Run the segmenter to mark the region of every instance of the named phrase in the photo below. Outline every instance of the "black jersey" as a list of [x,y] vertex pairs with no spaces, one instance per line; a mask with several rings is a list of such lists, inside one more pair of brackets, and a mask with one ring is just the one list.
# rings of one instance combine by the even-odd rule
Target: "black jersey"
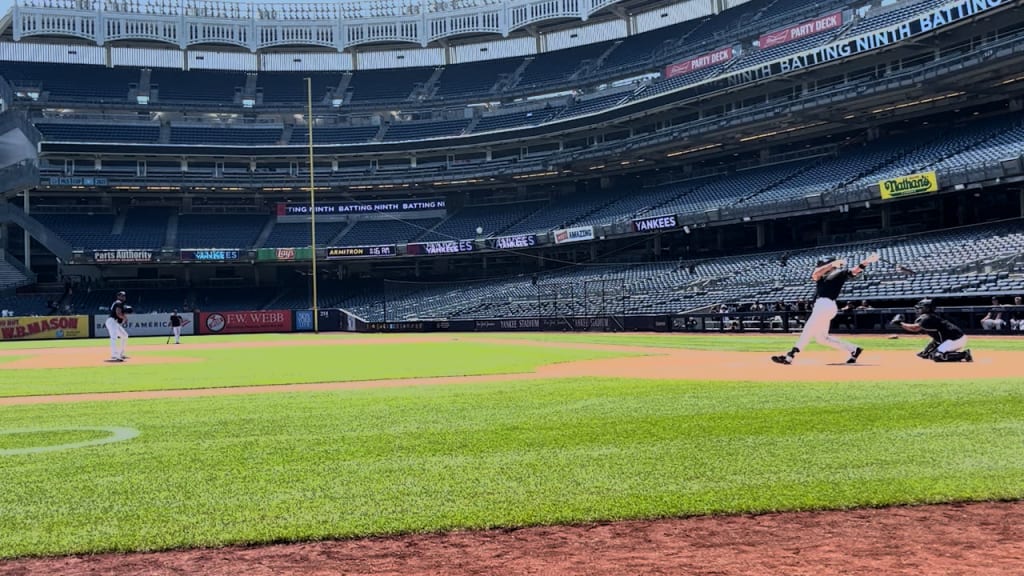
[[848,270],[835,270],[820,278],[816,284],[816,298],[827,298],[833,300],[837,300],[846,281],[854,275]]
[[938,342],[943,342],[949,340],[956,340],[964,336],[964,334],[961,329],[951,322],[934,313],[926,313],[921,315],[915,320],[915,324],[921,327],[921,329]]
[[121,318],[124,313],[124,304],[121,300],[116,300],[110,307],[110,317],[115,319],[119,323],[123,322]]
[[179,315],[175,314],[174,314],[170,316],[170,322],[172,327],[180,327],[182,324],[182,319]]

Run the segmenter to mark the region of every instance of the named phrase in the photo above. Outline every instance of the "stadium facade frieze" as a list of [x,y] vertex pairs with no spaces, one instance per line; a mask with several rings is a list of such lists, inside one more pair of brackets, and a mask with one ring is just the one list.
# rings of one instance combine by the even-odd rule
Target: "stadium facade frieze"
[[[882,50],[913,39],[942,31],[979,15],[1015,5],[1019,0],[963,0],[942,5],[927,12],[888,26],[753,66],[738,69],[701,82],[633,101],[623,106],[534,126],[443,138],[361,144],[314,145],[314,154],[325,156],[395,154],[478,147],[559,135],[581,130],[590,130],[597,126],[634,120],[691,101],[761,83],[779,76],[797,74],[809,69],[832,64]],[[255,158],[304,157],[309,153],[306,146],[247,146],[42,142],[39,149],[45,154],[89,153],[94,154],[138,154],[176,156],[234,156]]]

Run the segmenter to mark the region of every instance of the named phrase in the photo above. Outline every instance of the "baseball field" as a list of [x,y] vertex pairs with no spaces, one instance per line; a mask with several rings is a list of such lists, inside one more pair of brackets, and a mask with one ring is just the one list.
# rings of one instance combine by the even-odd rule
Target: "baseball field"
[[938,364],[915,358],[923,338],[854,337],[867,351],[855,366],[830,349],[814,348],[791,366],[774,365],[767,356],[787,350],[794,337],[601,334],[280,335],[190,338],[178,347],[161,338],[132,339],[125,364],[111,364],[105,340],[0,344],[0,573],[384,574],[667,573],[725,574],[936,573],[1005,574],[1007,566],[1024,564],[1024,339],[972,339],[975,363]]

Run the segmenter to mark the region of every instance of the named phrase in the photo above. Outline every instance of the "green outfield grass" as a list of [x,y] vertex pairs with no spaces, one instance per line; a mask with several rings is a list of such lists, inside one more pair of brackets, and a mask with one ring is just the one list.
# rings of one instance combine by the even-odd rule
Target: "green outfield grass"
[[553,363],[628,355],[624,353],[465,341],[344,345],[295,345],[294,339],[284,338],[279,347],[180,349],[129,351],[130,358],[155,357],[183,357],[200,361],[141,365],[132,365],[133,359],[116,366],[104,365],[107,347],[97,349],[96,366],[58,369],[7,369],[0,373],[0,397],[80,393],[179,389],[406,378],[440,376],[456,376],[531,372],[539,366]]
[[[142,550],[683,515],[839,508],[913,503],[1024,498],[1024,385],[1019,379],[931,382],[763,383],[580,379],[318,392],[11,406],[0,408],[0,557]],[[249,348],[163,347],[131,354],[195,357],[201,362],[38,370],[0,370],[0,396],[521,372],[554,362],[618,356],[624,353],[545,346],[550,341],[766,352],[787,349],[794,336],[697,337],[692,335],[478,334],[442,336],[440,342],[404,344],[380,335],[378,344],[336,345],[336,334],[309,346],[311,335],[193,338],[190,343],[279,340],[281,346]],[[109,433],[96,428],[135,429],[139,435],[123,442],[25,454],[31,448],[102,441]],[[918,350],[924,339],[869,339],[867,348]],[[978,339],[973,349],[1024,350],[1019,340]],[[107,351],[105,341],[88,341],[101,361]],[[503,337],[536,343],[502,342]]]
[[[531,333],[527,334],[505,333],[480,335],[489,339],[527,339],[539,342],[568,342],[624,345],[698,350],[766,352],[786,352],[796,341],[798,334],[694,334],[690,333],[670,334],[630,333],[620,334],[598,333]],[[875,335],[838,334],[839,337],[861,345],[867,350],[877,349],[918,351],[926,345],[928,337],[906,334],[893,339],[887,336]],[[969,337],[969,345],[972,350],[1024,351],[1024,338],[1014,337]],[[830,350],[812,342],[808,350]]]
[[[474,386],[430,387],[8,407],[0,409],[4,428],[132,427],[142,434],[126,442],[59,452],[0,457],[0,557],[221,545],[444,530],[702,514],[791,510],[1024,497],[1024,392],[1019,381],[860,384],[706,383],[607,379],[479,384]],[[36,441],[68,441],[36,436]]]

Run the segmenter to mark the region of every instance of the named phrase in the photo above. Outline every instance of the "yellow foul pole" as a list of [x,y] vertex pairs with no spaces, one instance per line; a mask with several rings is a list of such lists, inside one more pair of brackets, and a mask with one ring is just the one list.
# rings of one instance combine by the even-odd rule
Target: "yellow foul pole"
[[308,152],[310,205],[311,225],[312,273],[312,295],[313,325],[314,333],[318,333],[318,323],[319,317],[317,284],[318,280],[317,271],[316,215],[314,167],[312,91],[311,77],[306,77],[307,95],[307,116],[306,120],[308,137]]

